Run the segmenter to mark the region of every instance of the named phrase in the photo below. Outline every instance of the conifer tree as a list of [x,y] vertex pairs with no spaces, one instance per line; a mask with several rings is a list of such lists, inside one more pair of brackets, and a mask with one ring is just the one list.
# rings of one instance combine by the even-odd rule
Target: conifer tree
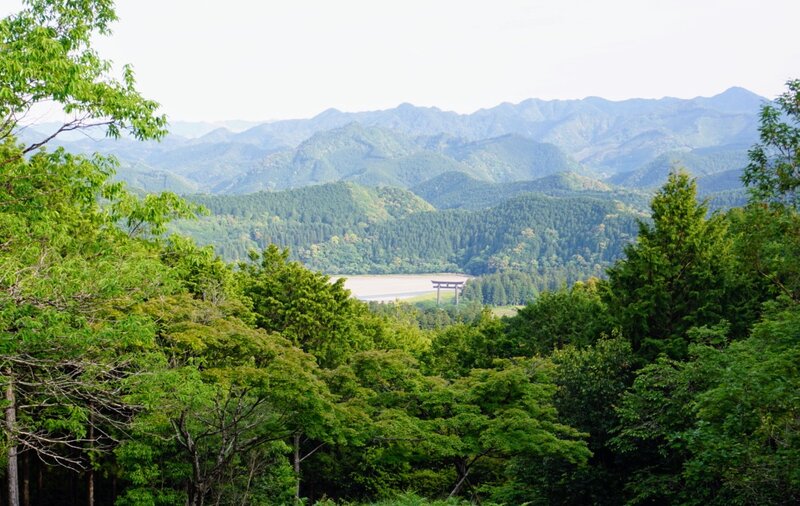
[[641,222],[638,241],[626,249],[626,258],[608,270],[609,280],[605,296],[610,312],[625,337],[630,340],[634,351],[648,361],[663,353],[679,359],[686,355],[688,343],[686,331],[693,326],[714,325],[729,316],[726,302],[732,288],[728,282],[733,266],[730,251],[730,239],[725,237],[725,224],[717,216],[706,220],[707,208],[705,203],[698,203],[696,196],[696,184],[684,171],[670,173],[668,181],[658,192],[652,202],[652,224]]

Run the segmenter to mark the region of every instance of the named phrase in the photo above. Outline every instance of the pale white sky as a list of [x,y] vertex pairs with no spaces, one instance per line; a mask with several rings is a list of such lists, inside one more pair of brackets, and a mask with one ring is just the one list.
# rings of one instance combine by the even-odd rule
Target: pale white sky
[[[800,77],[800,45],[796,25],[800,15],[799,0],[391,0],[214,0],[117,0],[118,21],[111,37],[97,41],[100,54],[118,64],[132,63],[142,93],[160,102],[171,120],[275,119],[310,117],[329,107],[353,111],[391,108],[403,102],[464,112],[529,98],[581,98],[592,95],[611,99],[709,96],[738,85],[770,98],[783,91],[785,80]],[[19,0],[5,0],[0,15],[14,11]]]

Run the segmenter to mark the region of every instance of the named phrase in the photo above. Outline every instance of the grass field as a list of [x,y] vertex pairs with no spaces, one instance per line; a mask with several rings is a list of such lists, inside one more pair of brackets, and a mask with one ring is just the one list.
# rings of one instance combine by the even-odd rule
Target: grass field
[[509,316],[507,317],[516,316],[518,309],[525,307],[523,306],[510,305],[512,306],[498,306],[492,307],[492,314],[495,316],[500,317]]

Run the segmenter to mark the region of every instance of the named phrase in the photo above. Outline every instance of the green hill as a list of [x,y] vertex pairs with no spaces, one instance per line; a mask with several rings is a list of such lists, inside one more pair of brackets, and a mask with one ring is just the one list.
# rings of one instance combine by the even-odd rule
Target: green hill
[[313,269],[335,273],[405,273],[455,270],[476,274],[512,270],[526,272],[546,281],[544,287],[602,274],[604,268],[621,255],[624,247],[636,234],[636,218],[642,215],[621,202],[574,194],[556,197],[530,193],[520,195],[491,208],[470,211],[465,209],[437,210],[417,196],[405,190],[391,187],[370,188],[351,183],[335,183],[277,192],[266,192],[237,196],[196,196],[191,199],[209,208],[212,214],[198,220],[177,223],[176,230],[194,236],[201,244],[213,244],[222,255],[231,260],[244,259],[249,248],[262,248],[271,243],[290,248],[294,257]]
[[649,193],[619,189],[615,189],[600,181],[576,173],[559,173],[529,181],[521,181],[506,183],[493,183],[474,179],[463,173],[445,173],[413,187],[412,191],[432,204],[439,209],[449,209],[458,208],[475,210],[495,206],[511,198],[528,193],[540,193],[552,196],[588,196],[608,200],[618,200],[637,209],[646,209],[650,197]]
[[385,221],[401,219],[411,214],[434,210],[430,204],[408,191],[392,187],[370,188],[351,183],[340,182],[276,192],[260,192],[244,195],[193,195],[189,199],[208,208],[211,214],[196,220],[176,222],[175,230],[192,236],[202,244],[214,244],[220,254],[231,260],[245,259],[249,249],[260,249],[271,243],[295,249],[307,247],[339,237],[360,233],[371,225]]
[[[742,145],[734,145],[688,151],[665,153],[635,171],[618,174],[608,179],[610,183],[631,188],[652,189],[659,187],[666,182],[668,174],[677,167],[681,167],[687,170],[692,175],[700,178],[698,182],[700,191],[718,191],[739,188],[741,184],[738,179],[729,177],[733,170],[740,172],[747,163],[747,147]],[[702,182],[704,176],[709,176],[728,172],[728,175],[715,179],[708,179],[709,184],[707,189]]]
[[514,270],[552,276],[557,274],[571,280],[602,274],[604,267],[621,255],[623,248],[636,234],[636,215],[617,202],[586,197],[550,197],[538,194],[525,194],[493,208],[475,211],[447,210],[412,214],[400,220],[377,223],[350,240],[333,240],[297,251],[297,257],[311,268],[329,272],[357,273],[424,272],[455,270],[478,274],[507,270]]
[[472,173],[487,181],[504,182],[527,180],[552,174],[569,171],[583,171],[580,166],[554,145],[535,141],[516,134],[509,134],[500,137],[446,147],[446,153],[472,169]]
[[257,168],[238,178],[215,187],[215,193],[247,193],[267,189],[283,189],[343,180],[347,180],[373,186],[385,185],[410,187],[445,172],[462,172],[478,179],[494,182],[518,181],[569,170],[580,170],[579,166],[553,145],[535,142],[517,135],[512,135],[475,142],[468,142],[457,139],[440,146],[433,146],[429,144],[381,127],[365,127],[355,122],[343,127],[316,134],[292,151],[276,153],[267,157]]

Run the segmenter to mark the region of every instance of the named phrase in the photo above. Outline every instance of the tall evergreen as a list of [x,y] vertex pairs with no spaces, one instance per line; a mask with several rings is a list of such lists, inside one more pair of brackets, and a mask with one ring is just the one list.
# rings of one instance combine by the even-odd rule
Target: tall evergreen
[[652,202],[652,222],[640,222],[638,240],[625,249],[625,258],[608,270],[608,283],[604,295],[610,313],[615,319],[623,334],[631,343],[635,352],[648,361],[663,353],[676,358],[685,357],[688,349],[687,329],[696,326],[717,325],[727,318],[735,317],[726,303],[734,289],[729,282],[734,268],[730,238],[726,236],[726,225],[717,215],[707,219],[707,208],[704,202],[698,202],[695,182],[685,172],[677,171],[670,175],[667,183],[657,192]]

